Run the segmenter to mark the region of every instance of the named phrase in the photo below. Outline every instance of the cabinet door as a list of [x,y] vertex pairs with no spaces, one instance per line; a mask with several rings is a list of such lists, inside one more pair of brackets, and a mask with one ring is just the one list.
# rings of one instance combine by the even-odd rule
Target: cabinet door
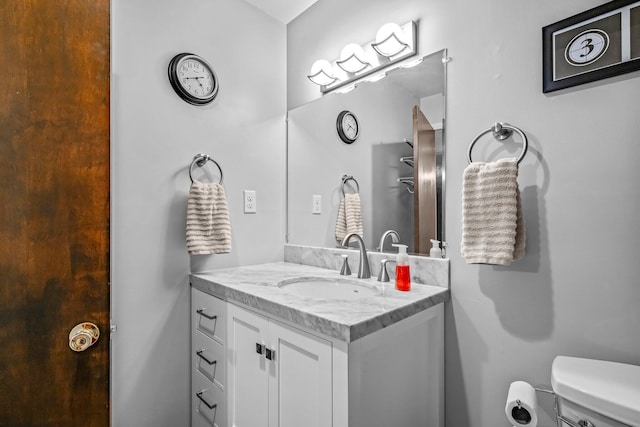
[[257,352],[256,344],[265,345],[268,332],[268,320],[264,317],[231,304],[227,304],[227,315],[228,370],[227,374],[228,390],[228,418],[230,427],[259,427],[268,425],[268,369],[273,364],[268,361],[263,354]]
[[332,425],[332,346],[330,342],[290,327],[278,323],[272,320],[269,325],[269,336],[270,348],[276,351],[271,363],[273,368],[269,370],[269,427],[328,427]]

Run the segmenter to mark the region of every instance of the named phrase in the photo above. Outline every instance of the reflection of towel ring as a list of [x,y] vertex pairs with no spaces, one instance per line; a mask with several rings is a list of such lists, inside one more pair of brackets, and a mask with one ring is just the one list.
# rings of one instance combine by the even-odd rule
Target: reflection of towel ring
[[194,180],[192,176],[192,172],[195,165],[202,167],[209,161],[213,162],[217,167],[220,173],[220,177],[219,184],[222,184],[223,180],[223,173],[221,168],[219,164],[209,156],[205,154],[197,154],[194,158],[189,168],[189,176],[193,184]]
[[341,190],[344,198],[345,194],[345,185],[347,181],[351,180],[355,182],[356,186],[356,192],[359,193],[359,185],[356,179],[352,176],[346,175],[346,174],[342,176],[342,186]]
[[492,131],[494,137],[498,140],[502,141],[510,137],[515,130],[522,138],[523,148],[522,152],[517,161],[518,165],[523,160],[528,148],[528,141],[526,136],[523,131],[516,127],[505,123],[496,122],[493,126],[477,135],[472,141],[468,149],[468,162],[472,163],[471,153],[474,145],[482,136]]

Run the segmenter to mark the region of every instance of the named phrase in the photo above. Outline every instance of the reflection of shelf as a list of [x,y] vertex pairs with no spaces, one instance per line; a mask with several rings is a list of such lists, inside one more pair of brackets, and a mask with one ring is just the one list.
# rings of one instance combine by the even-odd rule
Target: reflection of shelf
[[402,162],[412,167],[414,167],[414,157],[412,156],[407,156],[403,157],[400,157],[400,162]]
[[397,178],[397,182],[399,183],[406,184],[408,192],[414,194],[414,178],[412,177],[399,177],[401,178]]

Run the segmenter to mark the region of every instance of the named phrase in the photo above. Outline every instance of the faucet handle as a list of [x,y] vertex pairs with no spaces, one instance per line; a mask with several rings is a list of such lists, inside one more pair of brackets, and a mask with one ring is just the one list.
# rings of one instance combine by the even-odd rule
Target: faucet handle
[[441,256],[442,258],[446,258],[446,249],[448,245],[447,242],[443,241],[441,243]]
[[394,263],[397,261],[390,259],[385,259],[381,260],[381,267],[377,280],[380,282],[388,282],[390,281],[386,266],[387,263],[392,262],[390,263]]
[[351,272],[348,259],[348,255],[344,254],[340,256],[342,256],[343,260],[342,269],[341,267],[340,275],[342,275],[346,276],[351,275]]

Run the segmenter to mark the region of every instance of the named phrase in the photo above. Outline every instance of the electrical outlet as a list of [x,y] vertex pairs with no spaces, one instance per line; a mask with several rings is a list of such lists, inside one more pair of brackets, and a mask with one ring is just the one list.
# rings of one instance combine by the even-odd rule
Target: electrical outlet
[[312,203],[312,214],[321,214],[322,209],[321,208],[321,195],[313,195],[312,198],[313,202]]
[[257,213],[257,207],[256,190],[243,190],[244,200],[244,214],[251,213]]

